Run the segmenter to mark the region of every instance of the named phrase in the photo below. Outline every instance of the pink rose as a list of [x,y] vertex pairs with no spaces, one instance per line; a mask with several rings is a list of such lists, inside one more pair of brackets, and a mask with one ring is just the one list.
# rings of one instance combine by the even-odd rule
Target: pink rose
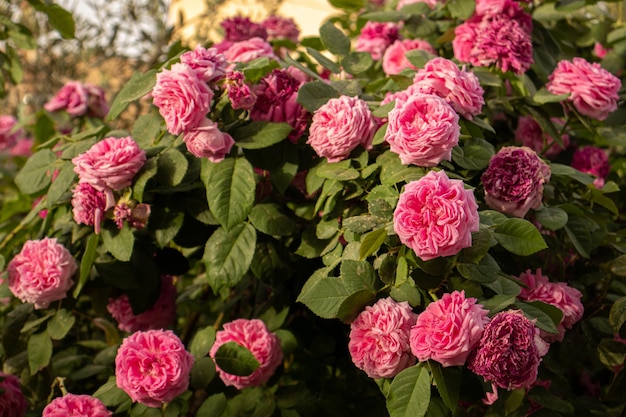
[[608,155],[603,149],[593,146],[586,146],[575,151],[573,157],[571,165],[574,168],[584,173],[590,174],[595,176],[594,185],[598,188],[602,188],[609,173],[610,169]]
[[599,58],[599,59],[603,59],[611,50],[604,47],[600,42],[595,42],[593,50],[593,54]]
[[19,139],[23,137],[24,133],[23,129],[17,126],[18,120],[14,117],[10,115],[0,115],[0,152],[3,152],[15,146]]
[[260,38],[264,40],[267,39],[268,35],[266,28],[262,25],[251,21],[250,18],[243,16],[234,16],[223,20],[220,24],[225,33],[225,41],[232,42],[238,42],[247,40],[256,37]]
[[356,97],[341,96],[330,100],[314,112],[312,122],[309,130],[310,134],[307,143],[314,149],[318,156],[326,158],[328,162],[337,162],[349,157],[350,154],[359,144],[369,150],[376,126],[366,102]]
[[460,133],[459,116],[451,106],[443,99],[434,95],[416,93],[411,95],[405,100],[396,100],[395,108],[388,113],[388,127],[384,138],[390,145],[390,150],[398,155],[404,165],[411,164],[427,167],[435,166],[443,160],[450,160],[453,148],[457,145]]
[[5,417],[24,417],[26,414],[28,406],[27,402],[22,392],[20,381],[16,376],[0,372],[0,416]]
[[384,72],[388,75],[394,75],[399,73],[406,69],[416,70],[417,68],[405,57],[407,51],[414,50],[423,50],[433,55],[437,55],[436,51],[427,40],[415,39],[406,39],[402,40],[398,39],[391,44],[384,52],[382,65]]
[[554,94],[569,94],[568,101],[572,102],[577,111],[584,115],[597,120],[605,120],[611,112],[617,109],[618,93],[621,87],[621,82],[617,77],[601,67],[599,63],[590,63],[579,56],[570,61],[560,61],[557,66],[549,77],[549,81],[546,85],[547,90]]
[[443,0],[400,0],[397,5],[396,8],[397,10],[401,10],[404,6],[416,3],[426,3],[431,9],[435,7],[438,3],[443,3]]
[[487,315],[489,311],[483,308],[481,304],[477,304],[477,299],[472,297],[466,298],[464,291],[455,291],[444,294],[442,298],[429,304],[424,311],[417,317],[417,321],[411,329],[410,336],[410,342],[411,350],[419,361],[435,360],[445,366],[459,366],[464,364],[469,354],[481,337],[485,326],[488,321]]
[[44,408],[42,417],[109,417],[113,415],[99,399],[88,395],[76,395],[69,393],[61,397],[57,397]]
[[118,350],[115,360],[116,385],[126,392],[134,402],[139,402],[150,407],[161,407],[164,403],[168,403],[187,390],[189,383],[189,375],[194,362],[193,356],[187,351],[179,338],[171,330],[150,330],[146,331],[138,331],[125,338]]
[[468,359],[468,368],[473,372],[498,387],[510,390],[530,387],[536,380],[541,357],[547,353],[548,346],[539,336],[539,329],[520,311],[509,310],[497,313],[485,327],[483,334],[477,346]]
[[269,331],[264,323],[258,319],[238,319],[224,324],[223,329],[217,332],[215,342],[209,352],[210,357],[214,359],[219,347],[228,342],[234,342],[248,349],[258,361],[260,365],[253,373],[247,376],[238,376],[227,373],[216,365],[217,371],[224,384],[241,389],[251,386],[259,386],[268,381],[282,361],[283,355],[280,342],[277,336]]
[[442,57],[438,57],[431,60],[421,69],[415,75],[412,88],[415,91],[427,94],[434,94],[444,99],[449,104],[461,115],[470,120],[475,116],[481,113],[484,102],[484,91],[477,76],[471,72],[461,69],[452,61]]
[[252,109],[256,102],[256,97],[249,85],[245,83],[245,78],[242,72],[238,71],[230,71],[227,75],[225,85],[229,100],[234,110],[241,109],[248,110]]
[[425,261],[438,257],[456,255],[461,249],[472,246],[472,232],[478,231],[479,227],[478,207],[473,192],[464,188],[463,180],[450,180],[444,171],[431,171],[417,181],[408,182],[399,198],[393,217],[394,229],[403,244],[414,250],[415,254],[420,258]]
[[131,136],[119,138],[109,137],[95,144],[85,152],[72,159],[74,165],[74,172],[79,176],[79,182],[85,182],[90,184],[99,191],[109,188],[113,190],[120,190],[131,185],[133,177],[139,172],[146,160],[145,152],[140,148]]
[[415,358],[411,353],[409,342],[409,331],[414,324],[417,316],[407,302],[396,302],[390,298],[379,299],[373,306],[367,306],[351,324],[350,338],[348,346],[354,364],[372,378],[392,378],[401,371],[415,364]]
[[56,238],[46,238],[39,240],[29,240],[23,245],[22,249],[9,263],[7,267],[8,273],[8,286],[12,293],[23,302],[32,303],[36,309],[47,308],[50,303],[65,298],[67,292],[73,285],[72,277],[77,269],[77,263],[69,251],[62,245],[58,243]]
[[489,207],[512,216],[523,218],[529,210],[539,208],[542,202],[543,194],[543,184],[548,183],[551,175],[550,168],[533,150],[527,147],[510,146],[501,148],[499,152],[492,157],[486,170],[481,177],[485,193],[485,201]]
[[70,115],[75,117],[85,115],[88,109],[88,93],[83,84],[76,81],[69,81],[59,90],[51,100],[44,104],[44,109],[50,112],[65,110]]
[[126,294],[114,299],[109,299],[107,306],[107,310],[118,323],[118,328],[123,331],[130,333],[147,330],[168,328],[176,319],[176,301],[177,293],[173,281],[173,277],[164,274],[161,278],[161,285],[159,297],[152,307],[139,314],[134,314],[132,307]]
[[[561,139],[564,147],[558,144],[552,137],[545,133],[537,122],[531,116],[521,116],[518,120],[518,124],[515,133],[515,139],[523,145],[530,148],[539,154],[543,155],[547,158],[553,158],[569,146],[570,139],[568,134],[562,134]],[[560,119],[553,118],[552,121],[558,128],[562,127],[563,123]]]
[[[23,138],[18,139],[17,143],[11,148],[10,153],[12,156],[19,157],[28,157],[32,155],[32,148],[34,144],[34,140],[31,138],[21,137]],[[2,145],[2,139],[0,139],[0,148]]]
[[300,31],[296,23],[292,18],[288,18],[275,15],[269,15],[261,24],[267,31],[267,40],[286,39],[292,41],[294,44],[298,42]]
[[550,342],[555,340],[562,341],[565,333],[566,329],[571,329],[574,324],[582,318],[584,311],[584,307],[581,302],[582,294],[576,289],[569,286],[563,282],[550,282],[548,277],[543,275],[541,269],[537,269],[535,274],[529,269],[517,278],[526,286],[521,288],[519,299],[527,301],[540,301],[554,306],[563,312],[563,316],[557,328],[559,332],[558,335],[549,334],[544,332],[541,334],[543,339]]
[[397,40],[399,39],[399,29],[397,23],[385,22],[367,21],[361,31],[356,41],[355,47],[356,51],[363,52],[369,52],[374,60],[380,60],[383,56],[383,54],[387,48]]
[[222,161],[229,152],[235,142],[232,137],[228,134],[220,131],[216,123],[209,119],[205,119],[197,128],[184,133],[183,139],[189,151],[195,156],[199,158],[206,158],[215,163]]
[[118,229],[122,229],[125,221],[127,222],[131,228],[140,229],[145,228],[151,212],[151,208],[149,204],[145,204],[143,203],[137,204],[133,202],[118,202],[115,206],[113,211],[114,221]]
[[199,125],[210,109],[211,101],[214,94],[204,81],[197,77],[196,70],[183,63],[173,64],[170,70],[166,69],[156,75],[156,83],[151,94],[153,98],[153,104],[159,108],[159,112],[166,122],[167,130],[174,135],[178,135],[184,131],[189,130]]
[[98,235],[101,229],[101,224],[105,217],[105,213],[109,208],[107,201],[112,202],[114,198],[111,194],[111,190],[101,191],[96,190],[93,186],[88,183],[78,183],[74,189],[71,202],[74,221],[78,224],[84,224],[90,226],[94,226],[94,232]]
[[228,62],[233,63],[247,63],[259,58],[266,57],[272,59],[277,59],[273,51],[272,45],[259,37],[253,37],[253,38],[233,43],[224,53]]
[[180,61],[185,64],[193,70],[198,78],[204,82],[209,83],[223,78],[226,73],[226,69],[228,64],[224,55],[215,48],[205,48],[198,44],[195,49],[184,53],[180,57]]

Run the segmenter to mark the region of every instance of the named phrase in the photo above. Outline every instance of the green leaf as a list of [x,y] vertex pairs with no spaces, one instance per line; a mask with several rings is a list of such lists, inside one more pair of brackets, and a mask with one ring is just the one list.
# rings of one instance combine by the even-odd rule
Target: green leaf
[[309,47],[306,47],[307,52],[321,65],[325,68],[336,74],[341,73],[341,67],[336,63],[327,57],[317,50]]
[[429,373],[424,365],[420,364],[406,369],[396,375],[391,384],[387,398],[386,404],[390,417],[423,417],[426,413],[430,400],[430,390],[431,386]]
[[208,204],[211,212],[215,218],[225,229],[229,230],[244,221],[248,215],[254,203],[255,195],[255,183],[253,169],[250,163],[244,158],[227,158],[219,163],[214,165],[205,184]]
[[116,382],[116,378],[114,375],[109,377],[108,381],[104,385],[100,386],[93,395],[96,399],[97,398],[102,401],[104,405],[109,407],[113,407],[117,406],[130,399],[128,395],[125,391],[118,387]]
[[133,188],[133,197],[137,199],[139,202],[143,202],[143,198],[146,186],[149,180],[155,176],[157,172],[157,158],[149,158],[146,162],[138,174],[135,178]]
[[31,156],[19,173],[15,176],[15,183],[23,194],[35,194],[43,190],[49,186],[54,171],[56,167],[57,155],[48,149],[42,149]]
[[385,240],[387,236],[387,232],[385,228],[379,228],[381,229],[374,230],[368,233],[363,237],[359,251],[359,255],[361,260],[366,258],[378,250]]
[[350,39],[329,20],[320,27],[320,37],[327,50],[333,54],[344,56],[348,54],[350,50]]
[[47,205],[48,209],[51,209],[64,193],[69,190],[76,176],[73,170],[74,166],[70,161],[63,161],[63,162],[57,176],[51,184],[48,190],[47,197]]
[[570,213],[567,224],[564,228],[569,239],[580,255],[586,258],[589,258],[593,249],[593,243],[592,232],[598,227],[596,223],[585,217],[572,215]]
[[531,319],[537,319],[535,325],[539,328],[549,333],[558,334],[558,330],[557,327],[561,320],[563,315],[562,311],[556,307],[549,304],[538,301],[526,302],[517,301],[513,304],[521,310]]
[[453,148],[453,161],[463,168],[474,170],[482,170],[486,168],[495,152],[493,145],[481,138],[471,138],[464,143],[462,148],[458,147]]
[[384,22],[396,22],[404,20],[408,17],[406,13],[403,13],[399,11],[391,10],[386,11],[379,11],[364,13],[358,17],[367,21]]
[[428,363],[436,386],[443,401],[448,408],[453,412],[456,410],[460,396],[461,388],[461,369],[458,367],[443,367],[437,362],[430,360]]
[[115,258],[123,262],[129,261],[131,257],[134,245],[134,236],[132,230],[128,227],[126,227],[119,229],[110,226],[108,227],[104,227],[101,232],[104,246]]
[[[207,356],[205,351],[205,354],[195,358],[190,376],[190,385],[192,389],[204,389],[214,378],[216,374],[216,369],[215,364],[212,358]],[[176,417],[178,417],[177,413]]]
[[369,52],[352,52],[346,55],[342,61],[342,64],[345,70],[350,74],[357,75],[362,73],[368,70],[372,66],[374,62]]
[[542,105],[548,103],[562,102],[568,98],[570,94],[569,93],[557,95],[550,92],[543,87],[538,90],[532,98],[535,103]]
[[354,11],[362,9],[366,4],[365,0],[329,0],[329,2],[333,7],[347,11]]
[[537,220],[544,227],[550,230],[557,230],[563,227],[567,224],[568,220],[568,214],[563,210],[559,208],[555,207],[545,207],[545,205],[542,209],[535,212],[535,216]]
[[78,297],[89,277],[92,267],[97,255],[97,250],[100,240],[100,235],[96,234],[91,234],[87,240],[85,251],[81,259],[79,274],[79,281],[73,292],[73,296],[76,300]]
[[125,110],[130,103],[143,97],[147,94],[151,92],[156,82],[157,69],[153,69],[143,74],[138,72],[134,73],[115,98],[112,103],[108,114],[106,118],[107,121],[111,121],[118,117],[121,112]]
[[340,95],[333,87],[322,81],[314,81],[303,84],[298,91],[297,102],[310,112],[314,112],[333,98],[338,98]]
[[497,279],[500,271],[500,267],[493,257],[487,253],[478,263],[457,263],[457,269],[464,278],[481,283],[493,282]]
[[215,354],[215,361],[221,370],[227,373],[238,376],[249,376],[261,365],[255,357],[248,349],[235,342],[227,342],[219,347]]
[[620,255],[620,256],[616,258],[612,261],[611,266],[610,268],[612,273],[620,277],[626,277],[626,255]]
[[615,334],[619,334],[624,339],[626,331],[624,324],[626,323],[626,297],[622,297],[615,301],[609,312],[609,322]]
[[40,333],[31,335],[27,344],[27,350],[28,362],[31,375],[34,375],[49,364],[52,356],[53,347],[51,338],[46,331]]
[[207,275],[209,283],[214,290],[227,287],[231,287],[238,283],[248,270],[254,255],[256,240],[256,230],[251,224],[240,224],[228,231],[223,228],[217,229],[214,233],[207,241],[205,248],[203,259],[206,264],[207,270]]
[[517,255],[524,256],[528,256],[542,250],[548,248],[541,234],[533,224],[523,219],[515,218],[510,218],[497,226],[494,230],[494,236],[498,242],[508,251]]
[[51,4],[46,6],[45,11],[49,18],[49,22],[52,27],[59,32],[59,33],[63,38],[68,39],[74,38],[75,34],[75,24],[71,13],[56,4]]
[[423,68],[429,61],[436,57],[428,52],[424,50],[418,49],[414,49],[412,50],[406,51],[405,56],[409,62],[419,69]]
[[575,180],[585,185],[592,184],[594,179],[591,175],[585,174],[569,166],[561,164],[553,163],[550,166],[552,176],[565,176]]
[[185,218],[185,212],[169,210],[166,207],[165,213],[160,222],[153,222],[150,226],[150,230],[153,230],[156,242],[161,248],[168,246],[175,237],[176,237],[183,226]]
[[248,149],[259,149],[268,147],[284,140],[293,129],[288,123],[275,123],[264,121],[252,121],[252,122],[239,128],[235,129],[232,135],[235,140],[235,145],[241,148]]
[[194,336],[189,347],[189,351],[194,357],[197,360],[207,355],[210,349],[215,342],[216,332],[215,328],[212,326],[208,326],[203,329],[198,330]]
[[181,152],[174,148],[170,148],[159,156],[157,163],[157,169],[156,178],[160,185],[167,187],[173,187],[181,183],[187,172],[189,164],[185,156]]
[[294,232],[296,224],[291,218],[280,212],[278,206],[272,203],[267,203],[263,204],[259,204],[253,207],[248,217],[255,228],[263,233],[274,236],[289,236]]
[[507,308],[516,301],[516,295],[504,295],[498,294],[486,300],[479,301],[481,305],[482,304],[485,309],[489,310],[491,316]]
[[206,399],[199,408],[196,414],[196,417],[221,417],[227,405],[227,399],[224,393],[219,393],[211,396]]
[[462,20],[465,20],[469,18],[474,14],[475,6],[475,0],[450,0],[445,4],[450,13],[452,17]]
[[64,309],[59,309],[56,313],[52,318],[47,324],[47,330],[49,337],[56,340],[60,340],[64,338],[71,329],[74,324],[76,320],[76,316],[70,312]]

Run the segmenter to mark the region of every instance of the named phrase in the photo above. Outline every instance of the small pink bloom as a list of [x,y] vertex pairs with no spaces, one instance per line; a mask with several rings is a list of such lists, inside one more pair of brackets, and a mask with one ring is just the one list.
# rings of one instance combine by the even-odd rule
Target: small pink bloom
[[207,83],[213,82],[223,78],[226,73],[226,68],[228,64],[224,55],[215,48],[205,48],[198,44],[195,49],[184,53],[180,57],[180,61],[190,67],[195,73],[199,79]]
[[478,207],[473,192],[464,188],[463,180],[450,180],[444,171],[431,171],[417,181],[408,182],[401,194],[393,217],[394,229],[402,243],[413,249],[416,255],[425,261],[438,257],[456,255],[461,249],[472,246],[472,232],[478,231],[479,227]]
[[390,145],[390,150],[398,155],[404,165],[411,164],[427,167],[435,166],[443,160],[450,160],[453,148],[457,145],[460,133],[459,116],[451,106],[443,99],[435,95],[416,93],[408,96],[407,100],[396,100],[395,108],[388,113],[388,127],[384,138]]
[[118,328],[123,331],[130,333],[155,329],[164,329],[169,327],[176,320],[176,299],[177,293],[173,281],[173,277],[164,274],[161,278],[161,285],[159,297],[153,306],[143,312],[135,315],[126,294],[114,299],[109,299],[107,306],[107,310],[118,323]]
[[114,208],[114,220],[119,230],[122,229],[125,221],[133,228],[140,229],[145,227],[149,218],[151,211],[150,205],[142,203],[141,204],[118,202]]
[[350,339],[348,346],[354,364],[372,378],[391,378],[415,363],[415,358],[411,353],[409,342],[409,331],[415,323],[417,315],[413,311],[407,302],[396,302],[390,298],[379,299],[373,306],[367,306],[351,324]]
[[464,291],[455,291],[444,294],[442,298],[429,304],[423,312],[419,314],[416,324],[411,328],[410,337],[411,350],[419,361],[435,360],[445,366],[459,366],[464,364],[469,354],[481,337],[485,326],[488,321],[487,312],[473,297],[466,298]]
[[253,373],[247,376],[238,376],[227,373],[216,365],[217,372],[224,384],[241,389],[251,386],[258,386],[267,382],[281,362],[283,357],[280,341],[276,335],[268,330],[266,326],[261,320],[255,319],[248,320],[244,319],[238,319],[224,324],[223,329],[217,332],[216,339],[209,353],[210,357],[214,359],[219,347],[228,342],[234,342],[248,349],[261,365]]
[[124,137],[120,138],[108,137],[95,144],[87,151],[72,159],[74,165],[74,172],[79,176],[79,182],[85,182],[90,184],[100,192],[108,188],[114,190],[120,190],[131,185],[133,177],[139,172],[146,160],[146,154],[131,137]]
[[[550,136],[544,132],[538,123],[531,116],[521,116],[518,120],[518,124],[515,133],[515,139],[523,145],[548,158],[553,158],[569,146],[570,138],[568,134],[563,134],[561,137],[563,147]],[[558,129],[564,123],[560,120],[553,117],[552,121]]]
[[399,73],[406,69],[416,70],[417,69],[406,57],[406,52],[413,50],[423,50],[433,55],[437,55],[436,51],[427,40],[415,39],[406,39],[402,40],[398,39],[384,51],[382,66],[384,71],[388,75],[394,75]]
[[267,40],[286,39],[296,43],[298,42],[300,31],[296,23],[292,18],[288,18],[275,15],[271,15],[264,20],[261,24],[267,31]]
[[229,100],[234,110],[241,109],[248,110],[252,109],[256,102],[256,97],[249,85],[245,83],[245,78],[242,72],[238,71],[230,71],[227,76],[225,85]]
[[[32,151],[34,140],[31,138],[21,137],[23,138],[18,139],[17,143],[11,148],[10,153],[13,156],[17,156],[28,157],[32,155]],[[2,141],[0,138],[0,143]]]
[[445,58],[438,57],[427,62],[423,69],[418,70],[414,78],[412,89],[415,91],[427,94],[434,94],[444,99],[461,115],[470,120],[475,116],[481,113],[484,102],[484,91],[480,84],[478,77],[474,74],[464,69],[459,69],[455,63]]
[[549,182],[551,174],[550,168],[531,148],[511,146],[501,148],[499,152],[492,157],[486,170],[481,177],[485,192],[485,201],[489,207],[504,213],[523,218],[529,210],[539,208],[542,202],[543,194],[543,185]]
[[593,52],[599,59],[603,59],[607,54],[610,50],[610,49],[605,48],[600,42],[596,42],[594,45]]
[[206,158],[213,162],[221,162],[229,152],[235,142],[230,135],[219,130],[217,124],[207,118],[196,128],[184,133],[183,139],[189,151],[195,156],[199,158]]
[[28,406],[27,402],[22,392],[20,381],[16,376],[0,372],[0,416],[5,417],[24,417],[26,414]]
[[380,60],[383,56],[383,54],[387,48],[397,40],[399,39],[399,29],[397,23],[384,22],[367,21],[360,33],[356,42],[355,49],[360,52],[369,52],[374,60]]
[[88,93],[83,84],[76,81],[69,81],[61,88],[51,100],[44,104],[44,109],[50,112],[65,110],[70,115],[76,117],[86,115],[88,108]]
[[93,186],[88,183],[78,183],[74,189],[71,202],[74,221],[79,224],[84,224],[90,226],[94,226],[94,232],[98,234],[101,228],[101,224],[105,217],[105,212],[111,207],[107,207],[107,200],[111,201],[115,198],[107,198],[107,194],[110,194],[110,191],[98,191]]
[[17,126],[18,122],[16,118],[10,115],[0,115],[0,152],[3,152],[14,147],[17,143],[24,135],[23,129]]
[[161,407],[164,403],[168,403],[187,390],[189,383],[189,375],[194,362],[193,356],[187,351],[179,338],[171,330],[150,330],[146,331],[138,331],[125,338],[118,350],[115,360],[116,385],[126,392],[134,402],[139,402],[150,407]]
[[540,301],[554,306],[563,312],[563,316],[557,328],[559,332],[557,336],[543,332],[542,337],[545,341],[563,340],[566,329],[571,329],[574,324],[582,318],[584,311],[584,307],[581,302],[582,294],[576,289],[569,286],[563,282],[550,282],[548,277],[543,275],[541,269],[537,269],[535,274],[529,269],[517,278],[527,287],[522,287],[519,298],[526,301]]
[[76,395],[69,393],[61,397],[57,397],[44,408],[42,417],[109,417],[113,415],[99,399],[88,395]]
[[253,37],[253,38],[233,43],[224,53],[228,62],[233,63],[247,63],[259,58],[265,57],[276,60],[277,58],[270,43],[259,37]]
[[195,127],[203,120],[210,109],[211,101],[214,94],[204,81],[200,79],[193,68],[183,63],[173,64],[170,70],[166,69],[157,74],[156,83],[152,92],[153,104],[159,108],[159,112],[164,119],[169,132],[176,135]]
[[23,245],[22,249],[9,263],[7,267],[8,273],[8,287],[15,296],[23,302],[32,303],[36,309],[45,308],[52,302],[64,299],[68,290],[72,287],[73,283],[72,277],[77,269],[77,263],[69,251],[62,245],[58,243],[56,238],[46,238],[39,240],[29,240]]
[[611,112],[617,109],[618,93],[621,87],[621,81],[617,77],[601,67],[599,63],[590,63],[579,56],[570,61],[560,61],[555,69],[549,77],[549,81],[546,85],[547,90],[554,94],[570,94],[567,100],[572,102],[577,111],[584,115],[597,120],[605,120]]
[[602,188],[609,173],[610,169],[608,155],[603,149],[593,146],[586,146],[575,151],[573,157],[571,166],[576,169],[584,173],[590,174],[596,177],[593,184],[598,188]]
[[310,134],[307,143],[314,149],[318,156],[324,157],[330,162],[337,162],[347,158],[353,149],[360,145],[369,150],[376,126],[372,115],[366,103],[357,97],[342,96],[330,100],[314,112],[313,119],[310,129]]
[[262,25],[251,21],[248,17],[242,16],[234,16],[223,20],[220,24],[225,33],[225,41],[234,42],[238,42],[247,40],[256,37],[266,40],[268,36],[266,28]]
[[541,358],[547,352],[548,346],[538,335],[540,330],[520,311],[511,310],[497,313],[485,327],[484,332],[477,346],[468,359],[468,368],[474,373],[483,377],[486,381],[494,383],[498,387],[510,390],[530,387],[535,383]]

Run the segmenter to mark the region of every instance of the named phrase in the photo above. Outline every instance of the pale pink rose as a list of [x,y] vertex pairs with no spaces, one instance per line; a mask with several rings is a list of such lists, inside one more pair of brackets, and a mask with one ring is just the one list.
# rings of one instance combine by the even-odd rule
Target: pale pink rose
[[584,173],[590,174],[596,177],[593,183],[597,188],[602,188],[610,171],[609,159],[607,153],[603,149],[593,146],[586,146],[575,151],[573,157],[571,165],[574,168]]
[[101,229],[101,224],[105,217],[105,213],[109,208],[107,203],[114,200],[110,191],[98,191],[90,183],[79,183],[74,188],[71,202],[74,221],[78,224],[84,224],[90,226],[94,226],[94,232],[98,235]]
[[374,60],[380,60],[383,56],[383,54],[387,48],[397,40],[399,39],[399,29],[397,23],[385,22],[367,21],[361,31],[356,41],[355,47],[356,51],[363,52],[369,52]]
[[539,329],[520,311],[509,310],[497,313],[485,327],[483,334],[475,349],[468,359],[467,364],[470,370],[498,387],[510,390],[530,387],[535,383],[542,356],[546,354],[549,347],[539,336]]
[[403,164],[410,164],[427,167],[435,166],[443,160],[450,160],[453,148],[457,145],[460,133],[459,116],[451,106],[443,99],[434,95],[416,93],[410,95],[405,101],[396,99],[395,108],[388,113],[388,127],[384,139],[389,143],[391,151],[398,154]]
[[85,115],[88,109],[88,93],[83,84],[76,81],[69,81],[56,93],[54,97],[44,104],[44,109],[50,112],[65,110],[70,115],[75,117]]
[[[515,139],[523,145],[532,149],[537,153],[549,158],[553,158],[569,146],[570,140],[569,135],[564,133],[561,137],[563,147],[558,143],[551,136],[544,132],[539,124],[531,116],[521,116],[518,120],[518,124],[515,133]],[[559,119],[553,118],[552,122],[556,125],[557,129],[563,126],[563,121]]]
[[444,171],[432,171],[418,180],[406,184],[395,209],[393,218],[394,228],[402,243],[412,249],[419,258],[425,261],[438,257],[456,255],[461,249],[472,246],[472,232],[478,231],[479,227],[478,207],[473,192],[465,189],[463,181],[449,179]]
[[258,361],[260,365],[253,373],[247,376],[238,376],[224,372],[216,363],[217,372],[224,384],[240,389],[252,386],[260,386],[268,381],[282,361],[283,355],[279,338],[274,333],[270,332],[265,324],[259,319],[238,319],[224,324],[223,329],[217,332],[215,342],[209,352],[210,357],[214,359],[219,347],[228,342],[234,342],[248,349]]
[[559,332],[557,335],[542,332],[542,338],[547,341],[551,342],[557,340],[562,342],[566,329],[571,329],[575,323],[581,319],[584,313],[584,307],[581,301],[582,295],[578,290],[569,286],[563,282],[550,282],[548,277],[543,275],[541,269],[537,269],[534,275],[530,269],[515,278],[518,278],[524,286],[521,287],[519,298],[526,301],[540,301],[554,306],[563,312],[563,316],[557,328]]
[[84,87],[87,93],[88,103],[88,115],[100,118],[104,118],[109,112],[109,107],[107,103],[104,89],[102,87],[91,84],[85,84]]
[[235,142],[230,135],[219,130],[218,125],[211,120],[207,118],[196,128],[184,133],[183,138],[188,150],[195,156],[199,158],[206,158],[215,163],[222,161],[229,152]]
[[210,109],[211,103],[214,93],[203,80],[199,78],[195,70],[184,63],[173,64],[170,70],[165,69],[157,74],[156,83],[152,91],[153,104],[159,108],[159,112],[166,122],[167,130],[174,135],[178,135],[184,131],[194,128],[203,120]]
[[605,120],[611,112],[617,109],[618,93],[621,87],[620,79],[601,67],[599,63],[590,63],[581,57],[576,57],[571,61],[565,60],[558,62],[557,66],[549,77],[549,81],[546,85],[547,90],[554,94],[569,94],[567,100],[572,102],[577,111],[584,115],[597,120]]
[[256,37],[266,40],[268,36],[266,28],[261,24],[251,21],[249,17],[243,16],[235,16],[224,19],[220,24],[224,31],[225,35],[225,41],[232,42],[238,42],[247,40]]
[[77,395],[69,393],[61,397],[57,397],[44,408],[42,417],[109,417],[113,415],[99,399],[88,395]]
[[164,403],[168,403],[187,390],[189,383],[189,375],[194,362],[193,356],[187,351],[179,338],[171,330],[150,330],[146,331],[138,331],[125,338],[118,350],[115,360],[116,385],[128,394],[133,402],[138,402],[150,407],[161,407]]
[[410,342],[411,350],[419,361],[435,360],[445,367],[463,365],[472,350],[481,337],[488,319],[488,311],[472,297],[465,297],[465,292],[454,291],[450,293],[445,293],[442,298],[429,304],[423,312],[418,315],[417,320],[410,333]]
[[397,5],[396,8],[397,10],[401,10],[404,6],[416,3],[426,3],[431,9],[435,7],[438,3],[442,3],[445,1],[441,0],[400,0]]
[[195,73],[199,79],[207,83],[213,82],[223,78],[226,74],[227,62],[226,57],[215,48],[205,48],[201,45],[197,45],[195,49],[184,53],[180,57],[180,61],[190,67]]
[[176,318],[176,300],[177,294],[172,277],[168,275],[162,275],[161,280],[160,294],[153,306],[139,314],[134,314],[132,307],[126,294],[120,296],[114,299],[109,299],[107,306],[107,310],[118,323],[118,328],[123,331],[130,333],[141,331],[156,329],[164,329],[173,324]]
[[294,19],[275,15],[270,15],[260,24],[267,30],[267,40],[287,39],[297,44],[300,32],[300,31]]
[[25,243],[19,253],[12,258],[7,267],[8,273],[8,287],[15,296],[23,302],[32,303],[36,309],[47,308],[50,303],[65,298],[67,292],[73,285],[72,277],[77,269],[77,263],[69,251],[62,245],[58,243],[56,238],[46,238],[39,240],[30,240]]
[[341,96],[330,100],[314,112],[312,122],[309,130],[310,134],[307,143],[314,149],[318,156],[326,158],[328,162],[337,162],[349,157],[350,153],[359,145],[369,149],[371,145],[376,126],[375,122],[366,102],[356,97]]
[[18,140],[24,136],[24,132],[23,129],[17,126],[18,120],[14,117],[10,115],[0,115],[0,152],[3,152],[14,147],[17,144]]
[[379,299],[373,306],[367,306],[351,324],[348,347],[354,364],[372,378],[392,378],[401,371],[415,364],[415,358],[411,353],[409,342],[409,333],[411,328],[415,323],[417,315],[412,310],[408,302],[396,302],[390,298]]
[[382,65],[384,72],[388,75],[394,75],[399,73],[406,69],[416,70],[417,69],[406,57],[406,52],[413,50],[423,50],[433,55],[437,55],[436,51],[428,41],[417,39],[398,39],[384,51]]
[[236,110],[238,109],[251,110],[256,102],[256,96],[252,91],[251,87],[245,82],[245,78],[243,73],[239,71],[230,71],[227,75],[225,85],[228,97],[232,107]]
[[542,202],[544,184],[549,182],[551,174],[549,167],[531,148],[510,146],[501,148],[499,152],[492,157],[486,170],[481,177],[485,192],[485,201],[489,207],[512,216],[523,218],[530,209],[536,209],[540,207]]
[[471,120],[473,116],[480,114],[484,103],[484,91],[477,76],[471,72],[461,69],[452,61],[442,57],[438,57],[427,62],[425,66],[416,72],[413,82],[412,88],[416,91],[427,94],[434,94],[444,99],[461,115],[467,119]]
[[28,406],[27,402],[22,392],[20,381],[16,376],[0,372],[0,416],[5,417],[24,417],[26,414]]
[[273,51],[272,45],[261,38],[257,37],[254,37],[250,39],[233,43],[224,53],[225,56],[228,62],[233,63],[247,63],[259,58],[265,57],[276,60],[277,58]]
[[108,137],[98,142],[85,152],[73,158],[74,172],[79,176],[79,182],[87,182],[101,192],[107,188],[114,190],[120,190],[131,185],[133,177],[139,172],[146,160],[146,155],[133,138],[129,136],[120,138]]

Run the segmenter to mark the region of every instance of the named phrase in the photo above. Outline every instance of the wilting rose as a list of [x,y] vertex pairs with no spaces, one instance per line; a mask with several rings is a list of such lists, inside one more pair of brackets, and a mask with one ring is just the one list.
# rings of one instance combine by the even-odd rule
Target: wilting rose
[[461,249],[472,246],[472,238],[471,233],[479,230],[478,206],[472,191],[464,188],[463,181],[449,179],[444,171],[431,171],[417,181],[408,182],[399,198],[393,217],[394,229],[403,244],[414,250],[415,254],[424,261],[443,256],[456,255]]

